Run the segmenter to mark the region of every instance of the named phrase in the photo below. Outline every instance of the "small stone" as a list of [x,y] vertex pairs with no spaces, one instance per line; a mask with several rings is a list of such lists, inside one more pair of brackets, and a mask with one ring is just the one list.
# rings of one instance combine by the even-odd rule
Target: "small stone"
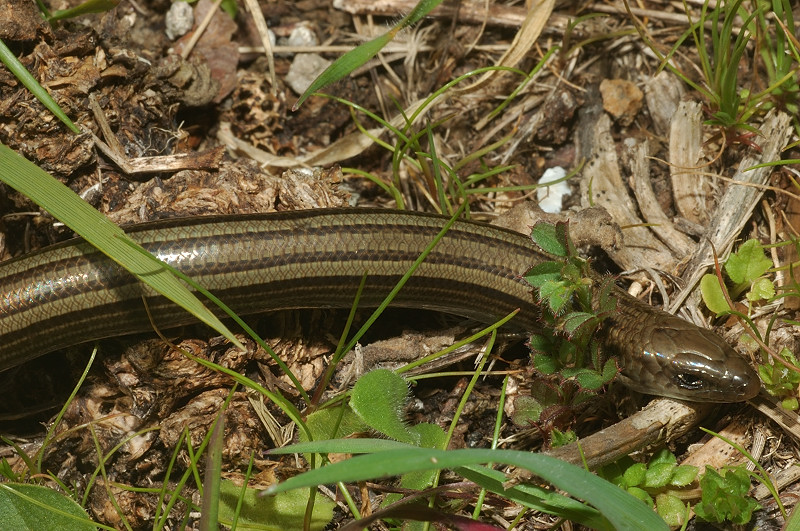
[[299,95],[303,94],[313,81],[317,77],[332,63],[317,54],[305,53],[296,55],[285,78],[285,82],[290,86],[293,91]]
[[165,20],[166,28],[165,33],[170,40],[174,40],[184,35],[190,31],[194,24],[194,13],[192,8],[187,1],[178,0],[172,3],[166,15]]
[[619,123],[624,126],[630,125],[642,107],[644,95],[640,89],[634,84],[629,81],[618,79],[610,80],[605,78],[600,85],[600,90],[603,102],[603,108],[607,112]]
[[305,47],[318,46],[319,41],[316,35],[308,25],[304,24],[298,24],[291,32],[287,40],[287,46]]

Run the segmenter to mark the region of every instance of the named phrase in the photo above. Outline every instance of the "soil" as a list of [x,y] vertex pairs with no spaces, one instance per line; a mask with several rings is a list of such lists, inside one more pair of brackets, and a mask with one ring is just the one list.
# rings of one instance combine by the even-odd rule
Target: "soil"
[[[729,197],[730,179],[750,179],[742,170],[762,160],[799,159],[793,131],[778,102],[749,119],[760,135],[708,125],[710,101],[660,66],[621,3],[537,2],[542,31],[522,3],[490,4],[447,0],[433,15],[399,34],[385,52],[323,91],[338,98],[312,96],[293,112],[300,86],[314,78],[301,72],[338,58],[344,50],[382,32],[413,8],[413,2],[259,1],[261,11],[277,42],[272,56],[265,55],[255,19],[240,3],[234,17],[205,0],[190,4],[191,30],[173,39],[167,36],[168,0],[122,2],[112,10],[47,25],[30,1],[0,0],[0,38],[82,131],[72,134],[5,68],[0,66],[0,141],[63,182],[118,224],[127,224],[185,216],[236,214],[325,207],[370,206],[441,211],[432,159],[409,150],[410,160],[398,160],[390,150],[403,142],[360,111],[352,113],[348,101],[402,127],[417,105],[453,78],[502,62],[529,73],[548,51],[560,47],[526,83],[519,72],[492,72],[489,77],[471,76],[437,98],[408,129],[420,133],[420,147],[455,169],[444,177],[448,192],[475,175],[492,174],[467,186],[495,188],[468,195],[473,218],[491,221],[537,196],[532,187],[550,167],[573,171],[565,213],[602,206],[603,214],[581,214],[603,234],[582,239],[582,250],[653,305],[680,305],[683,315],[709,324],[713,320],[695,290],[715,251],[724,256],[736,243],[755,237],[764,244],[790,240],[797,226],[796,165],[764,169],[746,196]],[[174,487],[226,401],[222,477],[239,481],[253,458],[254,484],[264,485],[296,475],[307,466],[302,458],[270,456],[266,451],[293,439],[292,432],[268,431],[253,396],[240,388],[232,393],[232,378],[195,363],[151,334],[101,341],[97,360],[48,441],[43,438],[85,366],[91,344],[42,357],[3,374],[0,430],[29,455],[43,449],[42,469],[75,490],[93,520],[115,528],[152,529],[160,509],[159,487]],[[573,430],[582,438],[630,416],[649,400],[616,384],[578,407],[548,407],[538,422],[513,423],[516,398],[529,396],[538,375],[522,342],[509,337],[486,378],[476,383],[449,448],[490,447],[504,374],[512,374],[500,448],[548,451],[553,430]],[[251,321],[310,393],[317,390],[348,312],[307,310],[272,313]],[[703,426],[735,437],[776,477],[797,460],[797,416],[764,395],[757,404],[722,404],[705,413]],[[367,358],[383,364],[439,350],[469,331],[449,315],[391,310],[363,340]],[[200,325],[167,332],[180,348],[245,375],[304,408],[302,398],[261,348],[247,338],[245,354]],[[0,183],[0,262],[75,236],[28,199]],[[442,377],[417,382],[407,407],[408,423],[430,422],[447,429],[469,378],[473,357],[482,345],[475,345]],[[636,15],[665,54],[687,28],[682,5],[648,0],[637,3]],[[751,309],[758,329],[772,326],[771,348],[796,350],[796,304]],[[198,527],[201,488],[191,478],[161,524],[168,529]],[[380,497],[397,486],[392,478],[348,487],[364,515],[379,510]],[[684,462],[713,439],[692,427],[661,442]],[[505,529],[522,509],[506,499],[489,496],[479,519]],[[688,38],[673,59],[692,81],[702,84],[698,53]],[[470,515],[477,490],[445,491],[441,510]],[[778,529],[784,523],[773,499],[763,495],[755,520],[762,529]],[[713,322],[720,333],[752,360],[762,358],[738,342],[745,328],[734,319]],[[516,529],[548,529],[558,519],[535,512],[524,514]],[[742,61],[739,77],[764,89],[763,64]],[[324,396],[333,396],[353,382],[347,364]],[[330,530],[353,518],[340,495]],[[279,428],[292,425],[285,412],[270,402],[264,406]],[[0,450],[18,474],[27,466],[12,446]],[[781,500],[791,508],[798,492],[795,481],[780,485]],[[701,460],[720,466],[745,462],[739,453]],[[777,267],[797,259],[782,247],[769,255]],[[102,481],[94,477],[99,451],[107,457]],[[772,279],[791,287],[791,275],[782,272]],[[404,205],[384,189],[394,182]],[[205,30],[198,27],[208,13],[213,14]]]

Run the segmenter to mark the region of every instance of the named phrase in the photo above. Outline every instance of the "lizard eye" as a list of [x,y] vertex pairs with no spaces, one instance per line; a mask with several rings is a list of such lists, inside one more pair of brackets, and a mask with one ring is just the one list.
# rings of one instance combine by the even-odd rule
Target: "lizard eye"
[[675,376],[675,382],[677,386],[683,389],[695,390],[703,388],[706,384],[705,380],[701,377],[691,373],[680,373]]

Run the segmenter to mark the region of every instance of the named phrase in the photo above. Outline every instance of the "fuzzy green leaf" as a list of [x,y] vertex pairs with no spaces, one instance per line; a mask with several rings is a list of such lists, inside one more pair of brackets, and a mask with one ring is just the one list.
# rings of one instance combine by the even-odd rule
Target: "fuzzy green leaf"
[[529,270],[524,276],[525,280],[534,287],[539,288],[546,282],[552,282],[560,280],[562,275],[561,274],[562,266],[560,263],[552,261],[546,261],[538,264]]
[[514,411],[512,415],[512,422],[518,426],[529,426],[539,421],[544,407],[538,400],[530,396],[519,396],[514,401]]
[[677,465],[677,459],[674,454],[667,449],[663,448],[654,454],[650,461],[650,466],[657,464],[662,464]]
[[597,324],[597,318],[594,314],[585,312],[571,312],[564,318],[564,331],[571,335],[578,333],[582,329],[591,328]]
[[[348,405],[341,404],[336,407],[328,407],[314,411],[306,419],[306,424],[313,440],[317,440],[347,437],[357,432],[362,432],[370,429],[365,422],[352,411]],[[300,430],[298,434],[300,440],[305,441],[309,440],[305,430]]]
[[544,374],[549,375],[553,374],[558,371],[559,366],[554,357],[548,355],[542,354],[538,354],[534,356],[533,361],[534,367],[540,372]]
[[657,463],[650,466],[646,473],[644,486],[651,488],[660,488],[666,486],[670,481],[676,465],[668,463]]
[[578,382],[583,389],[594,390],[600,389],[606,382],[601,374],[596,371],[588,369],[582,369],[575,375]]
[[673,528],[680,527],[684,522],[688,516],[688,509],[682,500],[675,496],[670,494],[661,493],[656,496],[656,508],[659,515]]
[[627,487],[631,487],[643,484],[646,478],[647,468],[645,464],[641,463],[635,463],[627,468],[622,475],[623,485]]
[[650,508],[654,507],[654,501],[650,495],[644,490],[638,487],[631,487],[627,489],[628,493],[642,501],[646,503]]
[[545,281],[540,288],[539,293],[541,300],[545,301],[552,312],[557,315],[563,311],[571,298],[572,292],[567,283],[563,281]]
[[558,257],[565,257],[569,256],[569,247],[564,238],[564,233],[554,225],[543,222],[539,222],[534,225],[531,236],[534,242],[544,251]]
[[384,369],[378,369],[365,374],[356,382],[351,395],[351,406],[353,410],[367,425],[393,439],[402,442],[415,445],[420,444],[420,434],[414,431],[406,424],[403,413],[408,394],[408,384],[404,379],[392,371]]

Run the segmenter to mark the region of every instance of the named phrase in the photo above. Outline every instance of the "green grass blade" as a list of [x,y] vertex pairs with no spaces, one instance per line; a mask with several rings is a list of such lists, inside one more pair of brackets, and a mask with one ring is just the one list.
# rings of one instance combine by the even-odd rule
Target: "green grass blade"
[[293,112],[297,110],[309,96],[318,90],[343,78],[356,69],[363,65],[373,57],[395,37],[399,31],[419,21],[438,5],[443,0],[420,0],[413,10],[397,24],[384,34],[362,44],[341,56],[319,75],[306,90],[292,107]]
[[[504,464],[520,467],[530,471],[555,487],[589,503],[600,511],[611,523],[614,528],[620,531],[639,531],[643,529],[654,531],[665,531],[669,529],[663,520],[644,503],[606,481],[578,467],[546,455],[520,451],[472,449],[443,451],[424,448],[408,447],[404,449],[388,450],[359,456],[310,471],[287,480],[266,490],[264,494],[273,494],[292,489],[339,482],[354,482],[405,474],[414,471],[452,469],[486,463]],[[325,441],[302,444],[280,449],[281,453],[304,451],[326,453],[334,447],[341,451],[343,441],[336,441],[335,446],[328,446]]]
[[69,118],[50,95],[26,69],[8,48],[0,38],[0,60],[25,87],[52,113],[57,117],[72,131],[77,134],[80,134],[80,130]]
[[128,270],[153,289],[188,311],[198,319],[226,337],[239,348],[243,347],[217,317],[207,309],[187,287],[161,266],[157,259],[147,253],[137,244],[128,238],[122,230],[78,196],[74,192],[29,161],[20,156],[5,145],[0,144],[0,180],[31,199],[120,265]]
[[68,9],[54,11],[48,18],[48,22],[52,22],[64,19],[72,18],[87,14],[107,12],[114,8],[118,5],[120,0],[87,0],[87,1]]

